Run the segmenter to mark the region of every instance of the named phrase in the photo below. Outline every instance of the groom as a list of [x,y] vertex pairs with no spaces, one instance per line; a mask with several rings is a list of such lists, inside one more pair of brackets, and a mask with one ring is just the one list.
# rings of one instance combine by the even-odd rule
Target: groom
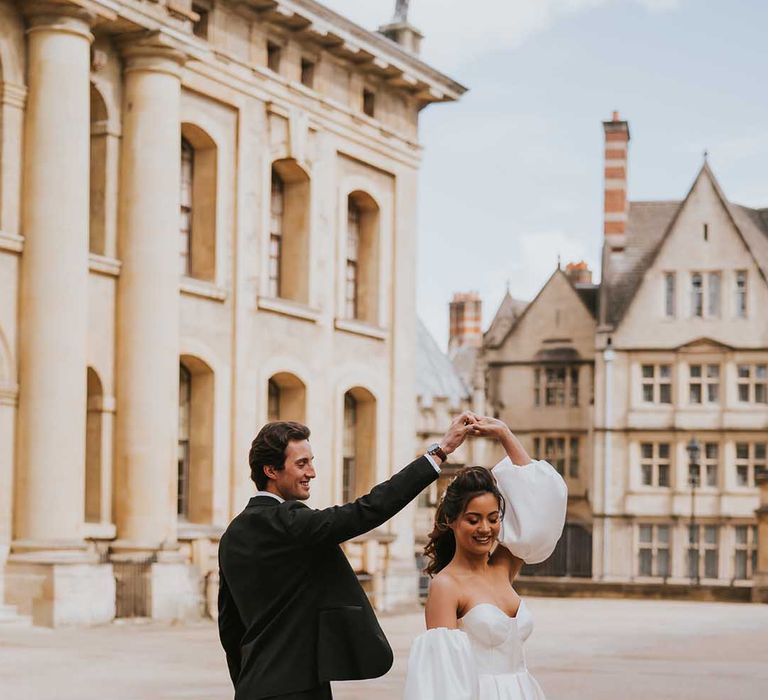
[[249,457],[251,477],[259,490],[242,512],[230,523],[220,542],[219,632],[235,691],[235,700],[331,700],[330,681],[375,678],[390,670],[394,654],[354,573],[339,544],[384,524],[438,477],[440,464],[462,443],[475,417],[466,412],[454,419],[440,443],[432,445],[427,453],[353,503],[314,511],[302,502],[309,498],[311,481],[316,475],[308,427],[294,422],[275,422],[265,425],[252,443]]

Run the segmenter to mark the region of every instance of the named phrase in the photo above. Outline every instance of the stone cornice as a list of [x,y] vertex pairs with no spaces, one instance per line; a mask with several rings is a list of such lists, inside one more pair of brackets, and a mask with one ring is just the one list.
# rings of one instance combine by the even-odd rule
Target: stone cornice
[[167,73],[176,77],[180,77],[182,68],[188,57],[184,45],[162,30],[142,30],[121,35],[118,39],[117,43],[126,62],[125,72],[138,71],[147,71]]

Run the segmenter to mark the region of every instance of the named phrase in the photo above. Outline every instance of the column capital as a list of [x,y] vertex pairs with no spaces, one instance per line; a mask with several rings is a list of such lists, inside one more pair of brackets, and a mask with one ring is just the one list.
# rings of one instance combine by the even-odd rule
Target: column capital
[[125,72],[139,71],[167,73],[176,77],[180,77],[182,68],[188,57],[178,42],[174,40],[162,31],[149,30],[121,35],[118,41],[118,45],[125,60]]
[[97,14],[84,3],[61,0],[32,0],[23,4],[23,13],[27,20],[28,25],[27,32],[29,34],[41,31],[52,31],[71,34],[93,41],[91,27],[97,19]]

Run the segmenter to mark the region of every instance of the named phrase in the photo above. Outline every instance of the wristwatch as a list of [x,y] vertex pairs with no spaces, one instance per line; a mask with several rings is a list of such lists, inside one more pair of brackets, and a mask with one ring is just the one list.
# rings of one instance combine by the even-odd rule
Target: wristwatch
[[440,458],[442,462],[447,462],[447,455],[438,443],[434,443],[429,446],[427,450],[427,454],[431,455],[435,455]]

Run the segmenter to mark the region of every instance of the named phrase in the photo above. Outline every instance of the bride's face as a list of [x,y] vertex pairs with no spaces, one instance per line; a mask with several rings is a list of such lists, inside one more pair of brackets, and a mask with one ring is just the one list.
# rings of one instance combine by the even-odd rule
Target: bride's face
[[476,555],[489,554],[499,534],[501,521],[498,499],[491,493],[485,493],[470,499],[464,511],[450,526],[453,530],[457,546],[468,553]]

